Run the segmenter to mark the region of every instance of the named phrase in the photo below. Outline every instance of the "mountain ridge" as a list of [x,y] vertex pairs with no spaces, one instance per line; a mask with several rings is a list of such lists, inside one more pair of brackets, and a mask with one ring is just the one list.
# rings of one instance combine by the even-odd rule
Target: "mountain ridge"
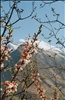
[[[50,49],[52,50],[55,49],[53,50],[58,51],[62,52],[63,51],[59,49],[61,48],[58,48],[47,43],[43,41],[39,40],[36,40],[38,41],[34,42],[38,44],[38,48],[46,50],[50,50]],[[21,45],[25,44],[26,40],[27,41],[30,43],[32,42],[29,40],[20,39],[16,44],[14,43],[8,43],[8,47],[14,50],[15,50]]]

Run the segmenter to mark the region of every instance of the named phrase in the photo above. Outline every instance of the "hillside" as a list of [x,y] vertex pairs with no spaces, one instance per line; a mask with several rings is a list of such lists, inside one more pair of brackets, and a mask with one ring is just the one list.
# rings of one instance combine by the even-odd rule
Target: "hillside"
[[[32,60],[33,60],[35,64],[34,63],[34,67],[40,74],[40,76],[42,80],[42,84],[46,91],[47,99],[50,100],[50,97],[53,97],[54,89],[57,88],[58,93],[59,91],[60,96],[59,100],[65,100],[65,52],[63,52],[59,49],[54,47],[55,46],[50,46],[50,45],[42,41],[39,44],[37,53],[33,55]],[[13,49],[13,50],[10,55],[11,55],[12,59],[14,62],[13,64],[10,58],[10,62],[11,61],[9,65],[10,68],[12,65],[12,69],[15,63],[19,63],[17,62],[19,61],[21,56],[22,56],[22,52],[24,44],[21,40],[21,43],[16,45],[15,45],[11,43],[8,46]],[[31,98],[27,100],[42,100],[38,98],[36,89],[35,88],[33,83],[31,87],[29,87],[29,89],[27,91],[25,96],[28,97],[29,97]],[[24,71],[19,73],[17,79],[20,79],[21,80],[25,78],[27,73],[29,73],[29,75],[31,75],[30,70],[30,64],[28,64],[24,69]],[[7,79],[9,79],[10,81],[11,77],[9,72],[7,73],[5,73],[6,80]],[[21,82],[21,86],[20,84],[18,92],[22,89],[23,84]],[[29,80],[28,85],[30,81],[31,80]],[[6,61],[5,64],[7,63]],[[17,81],[18,83],[18,80]]]

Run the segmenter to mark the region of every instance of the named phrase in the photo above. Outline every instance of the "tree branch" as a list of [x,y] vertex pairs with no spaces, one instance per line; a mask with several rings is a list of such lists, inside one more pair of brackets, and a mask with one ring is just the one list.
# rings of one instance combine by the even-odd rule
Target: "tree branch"
[[12,9],[9,19],[8,17],[8,21],[6,23],[4,30],[2,34],[2,38],[3,37],[6,31],[6,27],[10,21],[11,18],[14,10],[15,4],[15,2],[12,7]]

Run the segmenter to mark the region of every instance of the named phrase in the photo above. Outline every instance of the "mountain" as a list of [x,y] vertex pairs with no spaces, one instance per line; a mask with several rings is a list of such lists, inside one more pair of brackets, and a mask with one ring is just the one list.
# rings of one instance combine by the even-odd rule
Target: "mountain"
[[12,49],[10,50],[12,51],[16,50],[21,44],[25,43],[25,40],[24,39],[20,39],[16,44],[10,43],[12,42],[8,43],[7,47],[8,45],[8,48]]
[[[39,41],[34,42],[38,44],[38,48],[42,49],[47,50],[51,49],[55,51],[56,50],[61,51],[62,53],[62,51],[54,46],[50,45],[49,44],[44,42],[45,41],[37,40]],[[20,39],[16,44],[10,43],[8,43],[8,47],[14,50],[18,48],[20,45],[25,44],[25,40],[26,41],[28,40]],[[29,41],[30,43],[30,40]]]
[[[38,48],[37,53],[34,54],[32,58],[32,59],[35,63],[34,68],[35,66],[35,68],[40,74],[40,76],[42,80],[42,85],[46,90],[47,99],[50,100],[50,97],[53,97],[54,90],[57,86],[57,89],[60,95],[59,100],[65,100],[65,52],[64,52],[57,48],[46,43],[42,41],[40,42],[41,41],[37,41],[38,43]],[[9,67],[10,68],[11,66],[14,70],[14,64],[18,63],[18,62],[20,59],[22,55],[23,46],[25,45],[25,40],[21,39],[17,44],[9,43],[8,46],[10,48],[13,50],[10,55],[11,55],[11,58],[13,58],[8,60],[10,60]],[[34,85],[33,85],[28,89],[27,94],[28,92],[28,96],[32,96],[30,97],[32,98],[27,100],[42,100],[38,98],[37,93],[34,87]],[[25,66],[26,71],[24,71],[18,74],[18,79],[22,79],[26,77],[25,76],[27,72],[27,67],[29,71],[29,65],[30,67],[29,63],[26,68]],[[6,80],[7,79],[11,79],[11,77],[9,71],[7,72],[9,73],[5,73]],[[19,90],[19,92],[22,87],[23,86],[21,86]],[[5,66],[7,63],[8,62],[5,62]],[[29,73],[30,75],[30,70]]]

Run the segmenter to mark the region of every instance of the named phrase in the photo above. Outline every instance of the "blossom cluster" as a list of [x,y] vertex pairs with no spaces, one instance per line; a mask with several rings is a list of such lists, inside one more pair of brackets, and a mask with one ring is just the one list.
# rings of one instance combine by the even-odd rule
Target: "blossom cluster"
[[12,82],[8,81],[5,81],[4,84],[6,88],[6,94],[8,94],[13,93],[17,91],[17,88],[18,84],[13,81]]
[[0,70],[4,67],[4,63],[3,63],[6,59],[7,61],[10,56],[9,54],[11,50],[12,49],[10,49],[6,46],[2,44],[0,46],[1,47],[0,50],[0,56],[1,54],[0,61]]
[[36,73],[33,67],[31,65],[31,69],[32,73],[31,72],[32,77],[31,77],[34,82],[34,84],[38,93],[39,97],[43,100],[47,100],[45,94],[45,89],[41,86],[40,81],[41,83],[41,80],[39,76],[39,73]]
[[23,70],[23,69],[30,61],[33,54],[37,51],[36,46],[37,45],[31,45],[33,44],[26,41],[23,52],[22,51],[22,56],[19,62],[19,64],[15,64],[15,68],[16,72],[18,70]]
[[9,55],[11,51],[11,49],[7,47],[8,42],[9,44],[9,38],[11,37],[7,36],[3,36],[5,37],[0,36],[0,71],[3,67],[4,69],[4,61],[9,60],[7,59],[11,56]]

